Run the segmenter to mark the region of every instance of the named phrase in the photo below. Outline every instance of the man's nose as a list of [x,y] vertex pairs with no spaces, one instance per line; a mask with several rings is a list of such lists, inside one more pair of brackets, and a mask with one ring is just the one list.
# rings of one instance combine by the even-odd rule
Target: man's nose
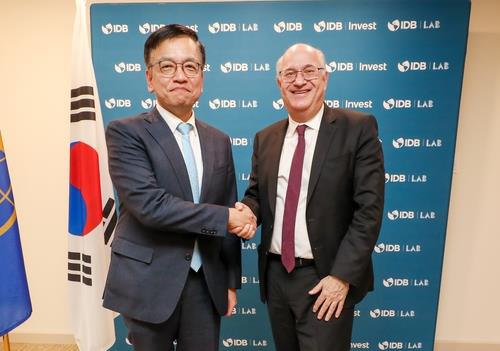
[[307,83],[307,79],[306,81],[303,76],[303,72],[298,70],[296,78],[294,81],[294,85],[303,85]]
[[184,72],[182,65],[178,65],[173,78],[175,82],[176,81],[186,81],[187,79],[187,78]]

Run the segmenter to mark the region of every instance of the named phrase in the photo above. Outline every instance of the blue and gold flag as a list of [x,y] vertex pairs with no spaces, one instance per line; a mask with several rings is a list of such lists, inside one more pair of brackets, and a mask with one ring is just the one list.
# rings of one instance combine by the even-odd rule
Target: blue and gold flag
[[12,189],[2,140],[0,134],[0,336],[5,334],[16,327],[27,319],[31,315],[32,309],[26,276],[19,233]]

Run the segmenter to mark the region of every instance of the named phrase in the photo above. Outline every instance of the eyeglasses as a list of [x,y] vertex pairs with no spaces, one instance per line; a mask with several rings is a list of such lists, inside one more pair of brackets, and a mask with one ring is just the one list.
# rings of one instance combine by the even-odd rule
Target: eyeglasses
[[282,79],[285,83],[291,83],[295,81],[299,72],[302,72],[303,79],[307,81],[313,80],[319,78],[319,71],[325,69],[324,67],[319,67],[308,65],[301,70],[289,69],[284,70],[279,72]]
[[157,62],[148,66],[150,68],[157,64],[158,64],[160,72],[163,76],[169,78],[174,77],[177,71],[177,67],[180,65],[186,77],[193,78],[198,76],[201,70],[201,64],[197,62],[191,61],[187,61],[182,63],[178,63],[170,60],[161,60]]

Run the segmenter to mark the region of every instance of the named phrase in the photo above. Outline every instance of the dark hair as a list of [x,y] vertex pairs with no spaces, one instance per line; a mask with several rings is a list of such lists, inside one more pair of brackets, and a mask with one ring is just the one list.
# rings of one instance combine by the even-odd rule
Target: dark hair
[[144,58],[146,66],[149,66],[150,62],[149,62],[151,51],[157,48],[163,41],[174,38],[179,37],[185,36],[191,38],[198,46],[202,59],[201,65],[204,66],[205,64],[205,49],[203,45],[199,40],[197,35],[195,31],[183,25],[177,24],[169,24],[165,26],[160,28],[151,34],[146,41],[144,45]]

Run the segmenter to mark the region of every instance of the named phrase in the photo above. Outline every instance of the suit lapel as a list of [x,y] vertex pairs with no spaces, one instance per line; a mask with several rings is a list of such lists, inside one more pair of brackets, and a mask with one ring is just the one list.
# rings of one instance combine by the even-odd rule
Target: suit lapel
[[199,137],[202,156],[203,168],[202,184],[200,192],[200,203],[204,201],[206,194],[208,190],[210,180],[212,177],[212,173],[214,168],[215,156],[215,152],[214,143],[210,141],[210,137],[209,132],[205,124],[201,123],[196,119],[196,124],[197,130]]
[[309,202],[316,186],[324,162],[327,155],[336,130],[335,123],[336,117],[334,111],[325,106],[325,108],[321,122],[313,158],[307,194],[307,205]]
[[176,176],[177,179],[183,194],[184,199],[192,201],[192,193],[187,170],[183,157],[175,138],[167,124],[155,107],[145,118],[145,127],[151,135],[156,141],[158,143],[165,154],[171,165],[171,169]]
[[275,213],[276,200],[277,188],[277,179],[279,170],[279,166],[281,154],[285,136],[288,126],[288,118],[277,125],[272,133],[270,138],[271,146],[269,149],[267,154],[261,154],[260,157],[262,157],[266,160],[267,166],[263,169],[267,169],[269,173],[267,179],[269,179],[268,186],[269,202],[273,217],[274,217]]

